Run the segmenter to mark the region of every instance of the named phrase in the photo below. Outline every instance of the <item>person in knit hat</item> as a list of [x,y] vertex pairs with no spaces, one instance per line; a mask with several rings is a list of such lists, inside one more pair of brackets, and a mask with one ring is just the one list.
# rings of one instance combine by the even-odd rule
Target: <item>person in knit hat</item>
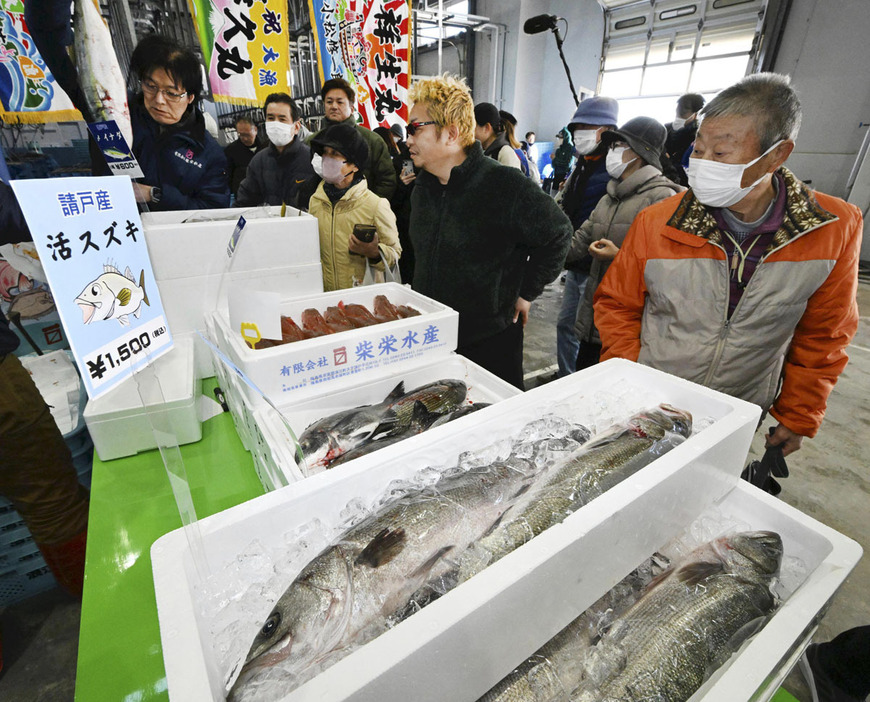
[[[322,180],[310,201],[309,212],[318,219],[324,292],[363,284],[367,265],[382,272],[385,263],[393,268],[401,255],[396,220],[388,201],[369,190],[364,174],[370,155],[367,141],[353,125],[341,122],[329,126],[314,136],[311,141],[312,150],[322,158]],[[374,225],[375,233],[370,242],[358,237],[353,228],[357,225]]]
[[[604,195],[610,178],[605,167],[606,145],[601,143],[601,136],[607,129],[615,129],[618,121],[618,103],[614,99],[603,96],[595,96],[583,100],[577,108],[567,127],[574,139],[574,150],[580,160],[562,188],[560,206],[570,220],[575,231],[586,221],[595,207]],[[578,308],[590,272],[591,258],[582,258],[566,264],[565,285],[562,304],[557,323],[557,357],[559,378],[575,372],[579,344],[574,328]]]

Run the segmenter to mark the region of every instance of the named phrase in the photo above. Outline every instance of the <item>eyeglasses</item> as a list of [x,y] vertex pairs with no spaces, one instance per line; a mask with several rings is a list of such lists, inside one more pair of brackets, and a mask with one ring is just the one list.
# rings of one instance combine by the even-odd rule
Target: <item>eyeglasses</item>
[[408,136],[414,136],[420,127],[436,124],[436,121],[425,121],[423,122],[412,122],[407,125],[406,130]]
[[154,96],[159,92],[163,94],[167,101],[174,102],[178,102],[184,99],[188,94],[188,92],[177,93],[166,89],[161,89],[153,82],[149,80],[144,80],[140,82],[144,93],[150,96]]

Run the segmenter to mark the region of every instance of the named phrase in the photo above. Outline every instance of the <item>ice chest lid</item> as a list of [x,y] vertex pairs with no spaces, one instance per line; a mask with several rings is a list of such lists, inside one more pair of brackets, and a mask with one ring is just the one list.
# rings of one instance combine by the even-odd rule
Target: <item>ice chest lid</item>
[[[154,361],[152,365],[158,378],[163,395],[166,401],[163,406],[169,408],[186,405],[194,401],[195,388],[194,367],[194,348],[192,339],[184,339],[174,338],[174,348]],[[84,416],[90,419],[107,419],[130,416],[144,413],[144,407],[139,394],[136,380],[131,377],[96,400],[89,400],[84,411]]]

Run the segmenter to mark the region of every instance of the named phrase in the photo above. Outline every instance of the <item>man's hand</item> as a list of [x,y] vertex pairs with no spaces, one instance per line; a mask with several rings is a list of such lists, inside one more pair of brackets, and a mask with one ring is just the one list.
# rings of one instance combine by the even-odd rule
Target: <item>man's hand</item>
[[132,183],[134,191],[135,201],[144,203],[151,202],[151,194],[152,186],[138,183]]
[[351,233],[348,244],[349,251],[372,259],[379,258],[380,256],[378,245],[379,239],[376,233],[372,241],[368,243],[362,242]]
[[591,243],[588,249],[591,256],[599,260],[609,261],[614,259],[620,249],[611,241],[607,239],[601,239]]
[[765,439],[765,447],[767,448],[781,445],[783,450],[783,457],[787,456],[792,453],[798,451],[801,447],[803,436],[795,433],[780,423],[775,429],[772,434],[768,434]]
[[513,322],[516,323],[518,318],[522,317],[522,324],[524,328],[528,321],[528,316],[532,303],[520,297],[519,297],[515,304],[515,313],[513,318]]
[[412,172],[408,173],[402,172],[399,177],[399,178],[403,184],[408,185],[416,179],[416,173]]

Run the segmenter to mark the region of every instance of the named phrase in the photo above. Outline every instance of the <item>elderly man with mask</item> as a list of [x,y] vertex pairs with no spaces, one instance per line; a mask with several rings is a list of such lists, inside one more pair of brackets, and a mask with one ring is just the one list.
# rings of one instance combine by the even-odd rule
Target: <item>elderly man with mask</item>
[[848,360],[846,349],[858,326],[857,275],[862,226],[860,210],[838,198],[812,191],[783,165],[793,150],[802,115],[798,99],[786,76],[764,73],[748,76],[716,96],[704,109],[688,171],[690,190],[653,205],[639,213],[595,297],[595,321],[603,343],[602,359],[622,356],[755,403],[779,422],[767,439],[768,446],[781,446],[785,455],[799,449],[803,438],[815,436],[823,419],[829,394]]
[[271,93],[264,102],[265,130],[270,143],[269,147],[256,154],[251,161],[244,179],[239,187],[235,205],[240,206],[296,204],[296,197],[301,184],[314,175],[309,147],[298,136],[301,115],[294,100],[285,93]]

